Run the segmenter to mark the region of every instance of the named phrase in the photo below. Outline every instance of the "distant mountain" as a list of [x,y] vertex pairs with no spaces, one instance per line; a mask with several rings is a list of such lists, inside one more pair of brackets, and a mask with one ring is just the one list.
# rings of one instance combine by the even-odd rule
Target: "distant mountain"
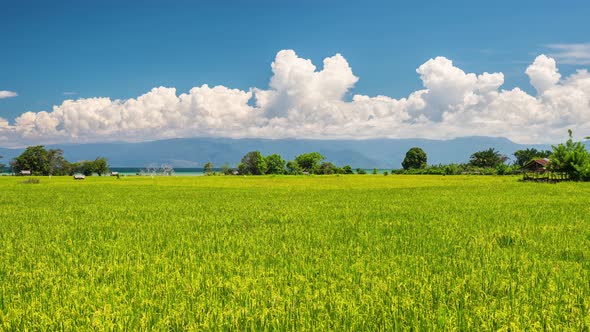
[[[482,137],[464,137],[448,140],[412,139],[329,140],[280,139],[183,138],[136,143],[104,143],[57,145],[48,145],[47,148],[59,148],[64,150],[64,156],[71,161],[93,159],[99,156],[107,157],[111,166],[118,167],[142,167],[152,164],[170,163],[175,167],[199,167],[209,161],[219,166],[226,162],[232,166],[236,165],[247,151],[258,150],[265,154],[279,153],[286,161],[301,153],[317,151],[323,154],[330,161],[338,165],[350,165],[354,168],[399,168],[407,150],[413,147],[420,147],[428,154],[428,164],[467,162],[473,152],[493,147],[513,159],[513,151],[526,148],[550,149],[550,145],[528,145],[518,144],[504,138]],[[5,157],[0,162],[7,164],[10,159],[20,154],[24,149],[10,149],[0,148],[0,155]]]

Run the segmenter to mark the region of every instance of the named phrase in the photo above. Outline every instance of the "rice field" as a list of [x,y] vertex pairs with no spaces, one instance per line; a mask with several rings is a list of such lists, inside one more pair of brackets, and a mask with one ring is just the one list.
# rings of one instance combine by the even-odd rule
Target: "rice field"
[[80,182],[67,178],[41,178],[38,184],[21,184],[22,178],[0,176],[0,330],[476,330],[590,330],[590,183],[539,184],[518,182],[514,177],[472,176],[408,176],[354,175],[350,176],[202,177],[126,177],[122,178],[92,177]]

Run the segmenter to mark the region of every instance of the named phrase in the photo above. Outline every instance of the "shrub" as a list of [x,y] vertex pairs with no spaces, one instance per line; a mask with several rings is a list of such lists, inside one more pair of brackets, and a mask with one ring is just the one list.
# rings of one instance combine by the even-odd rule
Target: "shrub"
[[22,184],[38,184],[40,183],[40,179],[34,178],[29,178],[25,180],[20,182]]

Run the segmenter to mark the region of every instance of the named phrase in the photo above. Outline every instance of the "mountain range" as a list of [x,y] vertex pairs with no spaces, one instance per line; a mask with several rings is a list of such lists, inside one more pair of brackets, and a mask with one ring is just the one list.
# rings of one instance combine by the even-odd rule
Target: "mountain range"
[[[463,137],[447,140],[412,139],[326,140],[292,139],[242,139],[220,138],[183,138],[134,143],[123,142],[105,143],[47,145],[46,148],[58,148],[64,150],[64,157],[70,161],[91,160],[99,156],[108,158],[111,167],[142,167],[166,163],[178,168],[187,167],[200,167],[207,162],[211,162],[218,167],[225,163],[235,167],[244,154],[250,151],[257,150],[266,155],[278,152],[286,161],[292,159],[298,154],[317,151],[323,154],[327,160],[337,165],[350,165],[354,168],[399,168],[407,150],[413,147],[421,147],[428,155],[428,164],[468,162],[471,153],[492,147],[513,160],[513,154],[516,150],[528,148],[551,149],[549,144],[517,144],[505,138],[483,137]],[[5,156],[0,162],[7,163],[12,158],[19,155],[25,149],[14,149],[0,148],[0,155]]]

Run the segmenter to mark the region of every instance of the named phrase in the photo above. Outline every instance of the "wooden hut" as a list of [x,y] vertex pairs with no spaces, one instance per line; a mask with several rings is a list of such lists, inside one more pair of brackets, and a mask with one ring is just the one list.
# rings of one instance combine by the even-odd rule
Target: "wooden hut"
[[81,174],[76,174],[73,176],[74,180],[83,180],[85,179],[85,175]]
[[545,158],[537,158],[539,159],[534,159],[525,164],[521,169],[523,173],[523,178],[526,180],[539,180],[548,179],[550,174],[548,167],[550,163],[549,159]]
[[31,176],[32,174],[33,173],[29,170],[21,170],[19,174],[21,176]]

